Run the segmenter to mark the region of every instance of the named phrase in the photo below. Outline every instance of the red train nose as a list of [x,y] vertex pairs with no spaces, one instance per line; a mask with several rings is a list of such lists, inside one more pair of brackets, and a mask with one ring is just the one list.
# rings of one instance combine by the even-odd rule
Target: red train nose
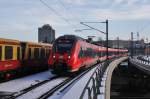
[[62,62],[66,62],[65,63],[69,61],[71,57],[71,56],[66,53],[62,54],[57,53],[52,56],[54,61],[56,62],[56,61],[60,62],[58,61]]

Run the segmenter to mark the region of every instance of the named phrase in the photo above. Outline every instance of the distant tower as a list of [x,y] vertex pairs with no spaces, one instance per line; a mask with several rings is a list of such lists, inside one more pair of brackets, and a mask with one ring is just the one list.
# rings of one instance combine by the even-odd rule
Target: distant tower
[[55,39],[55,30],[48,24],[47,24],[43,25],[43,26],[38,28],[38,42],[48,43],[52,43]]
[[140,36],[138,31],[137,33],[137,41],[141,40],[140,39]]

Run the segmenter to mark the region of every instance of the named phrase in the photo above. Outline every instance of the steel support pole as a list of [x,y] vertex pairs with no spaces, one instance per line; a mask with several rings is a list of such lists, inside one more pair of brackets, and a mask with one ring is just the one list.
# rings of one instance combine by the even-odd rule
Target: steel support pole
[[108,50],[108,45],[109,47],[108,42],[108,20],[106,20],[106,56],[107,54],[106,58],[108,61],[108,55],[109,57],[108,53],[109,55]]
[[133,36],[133,32],[131,32],[131,57],[133,57],[134,51],[133,53],[134,48],[132,47],[134,47]]

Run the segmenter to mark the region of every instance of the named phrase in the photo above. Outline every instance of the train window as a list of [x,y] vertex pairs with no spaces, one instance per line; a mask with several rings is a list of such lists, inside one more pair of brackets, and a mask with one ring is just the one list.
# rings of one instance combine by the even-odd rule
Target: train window
[[21,59],[20,56],[20,47],[17,47],[17,59],[20,60]]
[[39,58],[41,58],[41,48],[39,48]]
[[112,52],[109,52],[108,55],[111,56],[112,54]]
[[93,50],[91,48],[87,48],[86,52],[86,56],[89,57],[93,57]]
[[45,49],[43,47],[41,50],[41,58],[44,58],[45,56]]
[[2,60],[2,46],[0,46],[0,60]]
[[102,52],[101,55],[102,57],[106,56],[106,52]]
[[39,52],[39,48],[35,48],[34,51],[34,56],[37,60],[38,59],[40,55]]
[[13,57],[13,47],[11,46],[5,46],[5,60],[11,60]]
[[25,53],[27,45],[27,43],[21,43],[21,53],[22,55],[21,56],[23,60],[26,56],[26,53]]
[[83,55],[83,52],[82,47],[79,52],[78,58],[79,57],[80,59]]
[[49,57],[50,51],[50,49],[46,49],[46,57]]
[[31,59],[31,48],[29,48],[29,59]]

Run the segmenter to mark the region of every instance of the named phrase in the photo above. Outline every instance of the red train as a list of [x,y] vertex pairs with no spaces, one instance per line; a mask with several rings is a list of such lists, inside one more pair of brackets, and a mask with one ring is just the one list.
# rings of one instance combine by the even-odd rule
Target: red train
[[[52,69],[54,73],[58,73],[63,71],[64,72],[74,72],[80,70],[80,69],[88,67],[94,64],[95,64],[100,61],[104,61],[106,58],[106,48],[104,47],[98,46],[87,42],[83,39],[74,35],[64,35],[55,40],[55,41],[52,48],[52,53],[50,55],[48,63],[50,68]],[[114,57],[121,56],[127,56],[128,50],[118,49],[114,49],[110,48],[108,49],[109,53],[109,59]]]
[[52,47],[53,46],[49,44],[37,43],[25,42],[21,42],[17,40],[4,39],[0,39],[0,78],[8,78],[12,75],[14,75],[20,73],[32,71],[37,70],[44,69],[48,67],[47,65],[48,58]]

